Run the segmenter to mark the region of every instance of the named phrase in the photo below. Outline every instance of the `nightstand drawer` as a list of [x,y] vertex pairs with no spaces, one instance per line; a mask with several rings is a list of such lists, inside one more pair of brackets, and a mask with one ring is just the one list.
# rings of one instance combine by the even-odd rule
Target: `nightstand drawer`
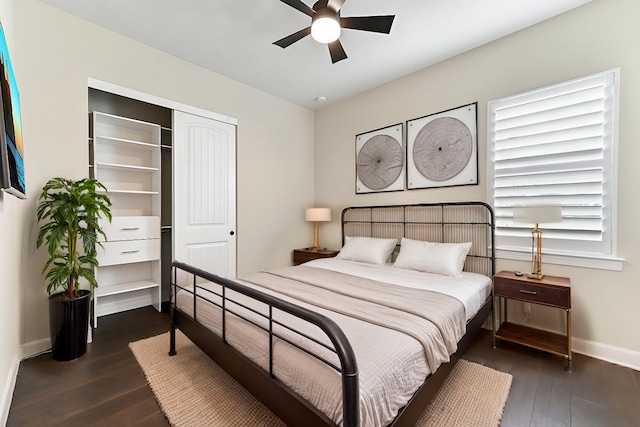
[[566,287],[558,287],[547,284],[539,284],[517,280],[502,279],[494,281],[494,291],[495,295],[525,301],[563,308],[571,308],[570,297],[570,290]]

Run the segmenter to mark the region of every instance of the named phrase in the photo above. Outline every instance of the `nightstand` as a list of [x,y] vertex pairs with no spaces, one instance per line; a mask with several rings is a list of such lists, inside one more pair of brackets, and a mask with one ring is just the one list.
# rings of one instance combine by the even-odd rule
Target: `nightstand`
[[293,261],[294,265],[298,265],[315,259],[324,258],[328,258],[335,257],[339,251],[330,250],[326,249],[321,249],[315,250],[312,248],[305,248],[301,249],[295,249],[293,252]]
[[[572,367],[571,334],[571,303],[570,280],[564,277],[546,276],[539,280],[535,279],[530,279],[525,276],[517,276],[512,272],[502,271],[494,276],[493,285],[494,304],[497,320],[493,322],[493,346],[496,347],[496,339],[513,342],[550,353],[562,356],[568,361],[568,370],[571,371]],[[559,334],[509,322],[507,318],[507,303],[509,299],[535,304],[544,305],[564,310],[566,314],[566,334]]]

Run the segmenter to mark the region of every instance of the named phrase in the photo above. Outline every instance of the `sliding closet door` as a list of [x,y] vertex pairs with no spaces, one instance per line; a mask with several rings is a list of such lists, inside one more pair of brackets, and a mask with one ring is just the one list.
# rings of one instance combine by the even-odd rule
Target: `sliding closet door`
[[236,168],[236,127],[230,124],[174,110],[173,119],[173,169],[174,189],[173,193],[174,219],[173,228],[174,260],[181,261],[226,278],[234,278],[236,274],[236,184],[235,180]]

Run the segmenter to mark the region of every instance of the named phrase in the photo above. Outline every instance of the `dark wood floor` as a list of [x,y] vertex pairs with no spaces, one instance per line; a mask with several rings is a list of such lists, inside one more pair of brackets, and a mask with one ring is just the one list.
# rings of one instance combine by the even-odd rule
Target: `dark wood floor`
[[[150,307],[100,318],[92,343],[83,357],[73,362],[56,362],[47,354],[23,361],[20,367],[7,426],[168,426],[167,422],[159,408],[129,348],[127,343],[168,331],[168,313],[158,313]],[[562,358],[503,342],[497,350],[492,349],[490,331],[485,331],[463,358],[513,374],[513,382],[501,426],[640,426],[640,372],[621,367],[580,355],[574,355],[574,372],[565,372]]]
[[463,357],[468,360],[482,364],[513,375],[512,385],[502,420],[502,426],[554,426],[635,427],[640,426],[640,372],[578,354],[573,354],[573,371],[569,372],[564,369],[566,362],[560,357],[514,344],[500,342],[497,349],[492,348],[491,331],[483,331],[483,335],[479,338]]

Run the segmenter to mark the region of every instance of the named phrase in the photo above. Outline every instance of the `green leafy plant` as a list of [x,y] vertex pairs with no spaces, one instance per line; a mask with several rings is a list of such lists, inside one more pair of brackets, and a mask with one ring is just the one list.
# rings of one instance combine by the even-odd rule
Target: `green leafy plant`
[[38,248],[45,243],[50,256],[41,272],[48,283],[47,291],[51,296],[59,287],[64,290],[63,298],[73,299],[77,297],[81,278],[86,279],[93,290],[97,285],[93,267],[98,266],[96,245],[102,246],[98,240],[99,234],[106,237],[98,222],[99,217],[104,217],[111,221],[110,200],[106,194],[98,192],[98,189],[107,190],[102,184],[94,179],[82,179],[77,181],[61,178],[53,178],[46,183],[39,197],[36,212],[38,223],[42,223],[39,230],[37,241]]

